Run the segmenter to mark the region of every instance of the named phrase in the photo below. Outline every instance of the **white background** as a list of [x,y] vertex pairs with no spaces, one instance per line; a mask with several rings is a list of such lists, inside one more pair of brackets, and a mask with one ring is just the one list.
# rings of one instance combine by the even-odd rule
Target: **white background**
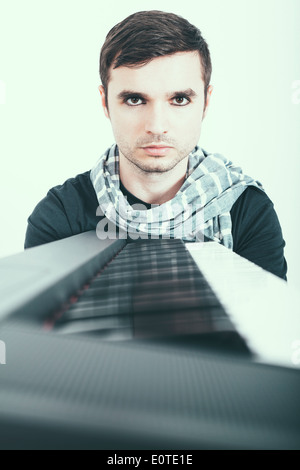
[[299,32],[300,0],[167,0],[153,1],[49,0],[0,0],[0,130],[1,179],[0,196],[1,210],[0,257],[22,251],[28,216],[50,188],[90,168],[107,147],[114,143],[111,128],[100,107],[98,64],[100,50],[108,30],[130,14],[142,10],[156,9],[178,13],[199,27],[210,48],[213,65],[212,85],[214,89],[209,112],[203,124],[200,145],[207,150],[224,154],[247,173],[262,182],[277,211],[287,245],[285,254],[289,265],[288,277],[290,283],[299,286],[300,278],[300,251],[298,247],[298,235],[300,211],[298,184],[300,173],[300,36]]

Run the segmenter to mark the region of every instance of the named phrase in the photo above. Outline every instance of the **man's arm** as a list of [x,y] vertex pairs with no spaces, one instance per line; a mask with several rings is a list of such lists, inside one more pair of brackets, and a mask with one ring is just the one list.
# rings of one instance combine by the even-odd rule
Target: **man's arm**
[[272,202],[264,192],[254,187],[250,186],[244,192],[236,202],[231,210],[233,243],[233,249],[236,253],[260,266],[266,270],[286,280],[287,264],[284,255],[284,249],[285,243],[283,239],[282,232],[279,221]]
[[51,189],[43,200],[38,204],[29,218],[25,242],[25,249],[61,239],[87,231],[95,229],[100,217],[96,215],[98,204],[95,192],[90,179],[90,172],[88,171],[67,180],[61,185],[56,186]]
[[71,236],[72,232],[64,207],[61,202],[54,193],[50,190],[45,198],[38,203],[33,212],[28,219],[28,223],[24,245],[25,249],[40,245],[57,240]]

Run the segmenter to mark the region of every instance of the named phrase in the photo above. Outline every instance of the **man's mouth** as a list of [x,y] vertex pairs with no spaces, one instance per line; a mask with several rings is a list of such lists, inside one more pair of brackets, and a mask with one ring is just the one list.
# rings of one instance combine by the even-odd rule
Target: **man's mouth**
[[165,144],[149,144],[147,145],[142,147],[142,148],[146,154],[150,155],[163,156],[167,154],[173,147],[169,146]]

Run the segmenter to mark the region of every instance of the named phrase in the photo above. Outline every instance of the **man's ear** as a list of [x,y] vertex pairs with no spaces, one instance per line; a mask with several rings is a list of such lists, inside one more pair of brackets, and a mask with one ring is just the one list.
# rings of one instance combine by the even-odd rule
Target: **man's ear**
[[203,116],[202,120],[203,119],[204,119],[207,113],[210,102],[211,95],[213,90],[213,86],[211,85],[210,84],[207,90],[206,100]]
[[98,88],[98,89],[100,93],[101,98],[101,102],[104,112],[105,116],[108,118],[109,118],[109,114],[108,109],[106,105],[106,96],[105,91],[103,85],[100,85]]

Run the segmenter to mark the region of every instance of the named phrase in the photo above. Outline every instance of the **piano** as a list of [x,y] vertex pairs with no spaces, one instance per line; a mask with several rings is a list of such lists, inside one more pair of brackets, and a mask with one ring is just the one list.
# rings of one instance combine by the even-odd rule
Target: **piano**
[[216,243],[185,243],[180,240],[160,239],[129,241],[124,238],[99,240],[93,231],[28,250],[0,260],[1,285],[0,290],[0,449],[174,449],[300,449],[300,295],[285,282]]

